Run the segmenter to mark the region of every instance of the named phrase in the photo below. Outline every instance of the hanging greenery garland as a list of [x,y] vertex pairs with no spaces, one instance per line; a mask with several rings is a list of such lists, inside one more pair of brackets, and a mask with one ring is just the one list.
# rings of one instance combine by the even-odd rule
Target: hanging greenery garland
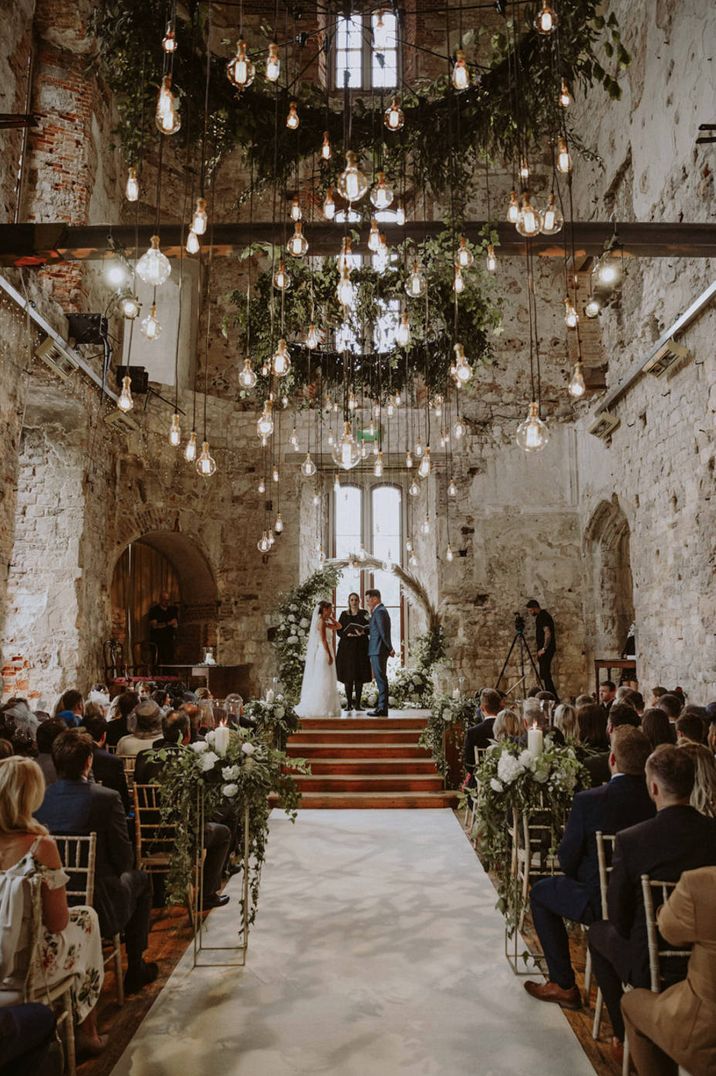
[[[513,159],[521,146],[542,146],[555,125],[555,78],[584,91],[598,83],[615,99],[621,94],[616,75],[631,62],[612,12],[606,20],[599,12],[600,0],[561,0],[559,7],[559,48],[534,30],[535,5],[524,5],[517,25],[505,18],[503,29],[490,38],[491,61],[484,67],[475,62],[485,49],[480,27],[463,31],[462,44],[478,77],[470,88],[456,95],[446,73],[435,80],[422,80],[400,95],[406,123],[398,135],[383,131],[384,100],[353,99],[351,147],[343,145],[342,99],[327,110],[323,87],[302,83],[290,92],[299,104],[300,128],[291,132],[282,121],[277,129],[278,147],[267,134],[275,131],[277,110],[281,118],[288,112],[289,94],[266,79],[262,61],[274,31],[262,26],[265,42],[251,41],[249,52],[258,61],[255,81],[239,95],[226,78],[226,57],[212,57],[209,87],[209,134],[214,156],[208,171],[228,152],[240,146],[253,167],[258,185],[284,180],[299,160],[317,154],[326,129],[336,150],[322,178],[330,183],[348,147],[363,155],[379,150],[388,170],[408,153],[411,160],[411,177],[420,188],[426,182],[436,195],[452,186],[464,203],[485,153],[494,159]],[[137,164],[143,134],[151,133],[153,108],[163,72],[161,42],[166,26],[166,0],[106,0],[95,12],[92,28],[98,39],[100,63],[120,115],[118,133],[129,164]],[[177,11],[176,48],[173,61],[173,89],[196,116],[203,112],[206,5],[192,4]],[[509,53],[515,39],[521,77],[516,92]],[[460,152],[451,153],[459,122]],[[572,143],[579,144],[575,132],[571,132]]]

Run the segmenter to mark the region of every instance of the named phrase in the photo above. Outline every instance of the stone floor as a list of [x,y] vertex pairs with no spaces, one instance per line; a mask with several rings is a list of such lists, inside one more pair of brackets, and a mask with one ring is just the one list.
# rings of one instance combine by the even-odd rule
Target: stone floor
[[[118,1076],[211,1076],[301,1076],[311,1074],[338,1076],[436,1076],[473,1071],[483,1076],[559,1073],[586,1076],[592,1068],[560,1010],[532,1003],[504,960],[502,919],[495,909],[495,893],[451,811],[322,811],[302,811],[294,827],[281,815],[274,816],[257,922],[253,930],[245,969],[191,969],[191,949],[185,955],[113,1071]],[[232,904],[209,915],[210,944],[232,940],[238,911],[238,884],[234,879]]]

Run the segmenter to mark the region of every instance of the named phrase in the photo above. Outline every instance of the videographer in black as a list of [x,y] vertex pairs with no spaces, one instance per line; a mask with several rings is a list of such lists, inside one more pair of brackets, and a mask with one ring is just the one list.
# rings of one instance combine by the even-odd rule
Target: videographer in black
[[559,697],[551,675],[551,663],[556,651],[556,633],[553,619],[547,611],[542,609],[538,601],[532,597],[526,604],[527,611],[535,618],[537,656],[540,676],[545,690],[551,692],[558,701]]

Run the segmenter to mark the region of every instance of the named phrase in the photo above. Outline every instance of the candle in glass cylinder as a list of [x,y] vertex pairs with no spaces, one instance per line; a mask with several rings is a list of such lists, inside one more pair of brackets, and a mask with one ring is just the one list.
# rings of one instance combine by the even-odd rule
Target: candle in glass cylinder
[[543,754],[543,733],[535,722],[528,731],[527,736],[527,749],[535,757]]
[[268,689],[266,693],[266,702],[270,704],[274,703],[275,693],[273,689]]
[[221,757],[225,756],[228,749],[230,738],[230,729],[225,725],[220,725],[215,729],[214,744],[214,751]]

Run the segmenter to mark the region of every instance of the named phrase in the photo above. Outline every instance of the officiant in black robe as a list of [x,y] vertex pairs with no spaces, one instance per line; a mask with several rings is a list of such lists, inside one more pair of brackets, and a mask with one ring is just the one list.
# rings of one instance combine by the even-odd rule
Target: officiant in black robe
[[367,611],[360,607],[360,596],[353,592],[349,597],[349,607],[339,617],[339,642],[336,660],[337,679],[344,684],[347,698],[346,707],[347,711],[363,711],[362,696],[363,685],[373,679],[368,652],[368,631],[369,617]]

